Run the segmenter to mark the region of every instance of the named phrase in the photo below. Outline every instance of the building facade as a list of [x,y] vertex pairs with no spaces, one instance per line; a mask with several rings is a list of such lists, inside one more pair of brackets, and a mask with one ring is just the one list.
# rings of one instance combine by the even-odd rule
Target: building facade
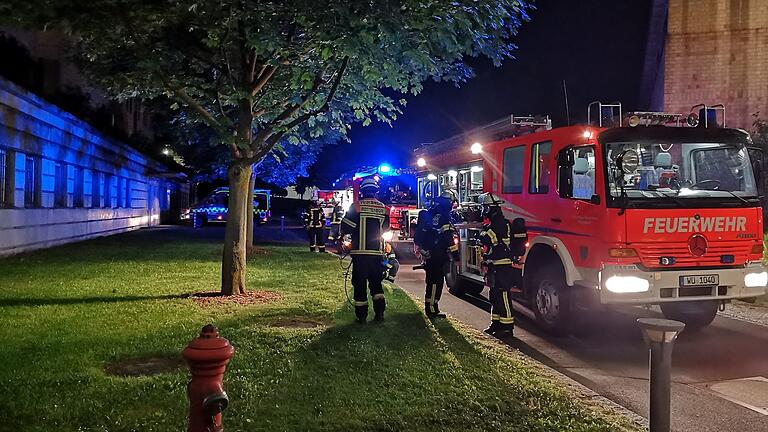
[[0,256],[151,226],[172,221],[188,203],[189,190],[185,175],[179,173],[123,144],[107,138],[82,121],[7,81],[0,80]]
[[768,0],[668,0],[669,4],[664,73],[664,109],[669,112],[688,113],[692,106],[702,103],[709,105],[721,103],[726,106],[726,121],[728,126],[751,130],[756,114],[763,118],[768,118]]

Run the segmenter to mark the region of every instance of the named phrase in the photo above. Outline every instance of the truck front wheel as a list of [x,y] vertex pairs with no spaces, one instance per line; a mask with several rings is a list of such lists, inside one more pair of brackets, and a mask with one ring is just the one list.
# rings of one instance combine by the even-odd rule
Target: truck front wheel
[[694,331],[699,330],[709,325],[714,319],[717,313],[719,301],[690,301],[688,302],[662,303],[660,306],[663,313],[666,318],[682,322],[686,324],[685,330]]
[[458,269],[456,263],[450,262],[446,264],[447,267],[445,273],[446,284],[450,293],[456,296],[460,296],[466,294],[471,294],[476,295],[481,293],[483,289],[482,284],[474,283],[461,277],[458,273]]
[[546,331],[556,334],[563,334],[567,332],[570,318],[570,305],[569,290],[566,283],[563,269],[560,265],[550,264],[537,269],[530,280],[532,284],[530,291],[532,307],[536,317],[538,325]]

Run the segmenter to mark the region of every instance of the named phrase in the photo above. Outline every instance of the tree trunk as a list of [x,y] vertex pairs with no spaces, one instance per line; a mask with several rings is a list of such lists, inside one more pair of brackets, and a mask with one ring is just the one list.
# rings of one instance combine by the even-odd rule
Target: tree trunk
[[251,166],[242,167],[234,163],[228,170],[230,190],[222,266],[222,282],[221,291],[222,295],[233,295],[245,293],[246,288],[246,259],[247,255],[246,248],[246,203],[252,170]]
[[248,196],[246,204],[246,216],[247,220],[246,231],[246,247],[249,254],[253,250],[254,244],[254,197],[253,191],[255,186],[255,176],[251,175],[249,183]]

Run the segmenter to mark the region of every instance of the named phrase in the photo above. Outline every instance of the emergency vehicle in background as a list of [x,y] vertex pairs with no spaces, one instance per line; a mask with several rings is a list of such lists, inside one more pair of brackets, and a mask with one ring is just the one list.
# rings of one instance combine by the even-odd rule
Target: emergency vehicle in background
[[510,117],[473,133],[487,139],[474,141],[472,132],[418,149],[420,207],[445,189],[457,190],[460,203],[454,214],[460,242],[460,261],[449,268],[447,283],[453,293],[482,290],[483,277],[481,251],[476,241],[482,223],[476,196],[489,191],[504,201],[502,206],[507,218],[525,218],[530,239],[520,264],[524,283],[516,299],[533,311],[540,326],[553,332],[567,332],[580,311],[603,305],[660,305],[664,316],[685,322],[690,329],[707,326],[728,300],[753,298],[765,294],[768,274],[762,262],[763,248],[761,210],[755,173],[760,174],[762,152],[753,148],[749,135],[741,130],[725,128],[725,108],[696,106],[690,115],[642,112],[622,114],[620,104],[591,103],[588,109],[589,125],[552,128],[548,118]]
[[394,233],[400,233],[403,225],[403,215],[410,211],[416,211],[418,201],[417,194],[414,188],[416,181],[415,175],[416,171],[410,168],[395,168],[388,164],[382,164],[376,167],[370,166],[361,168],[344,174],[333,184],[346,186],[353,198],[353,205],[357,205],[359,194],[359,185],[365,178],[372,177],[376,179],[380,187],[378,198],[387,208],[390,230]]
[[352,190],[350,189],[332,189],[325,190],[317,189],[313,191],[311,200],[316,201],[323,211],[326,221],[326,227],[330,226],[332,217],[332,214],[336,204],[340,203],[345,213],[353,203]]
[[[225,223],[227,218],[228,205],[229,201],[229,187],[220,187],[215,189],[207,196],[187,209],[183,210],[181,216],[182,222],[191,222],[196,229],[208,223]],[[253,195],[254,207],[254,221],[259,225],[267,223],[271,215],[271,191],[264,189],[254,189]]]

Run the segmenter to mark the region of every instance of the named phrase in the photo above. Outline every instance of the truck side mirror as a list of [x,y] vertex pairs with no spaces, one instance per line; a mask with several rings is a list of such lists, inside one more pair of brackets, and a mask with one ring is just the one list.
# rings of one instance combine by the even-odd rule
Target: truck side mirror
[[748,147],[747,150],[751,160],[753,172],[755,179],[758,192],[758,196],[762,198],[766,195],[765,173],[763,169],[765,165],[765,156],[762,148],[754,147]]
[[601,203],[601,199],[599,195],[595,194],[589,199],[590,203],[597,205],[598,205]]
[[575,162],[575,157],[571,147],[566,147],[559,152],[557,156],[558,166],[558,193],[561,198],[571,198],[573,195],[573,180],[572,169]]

